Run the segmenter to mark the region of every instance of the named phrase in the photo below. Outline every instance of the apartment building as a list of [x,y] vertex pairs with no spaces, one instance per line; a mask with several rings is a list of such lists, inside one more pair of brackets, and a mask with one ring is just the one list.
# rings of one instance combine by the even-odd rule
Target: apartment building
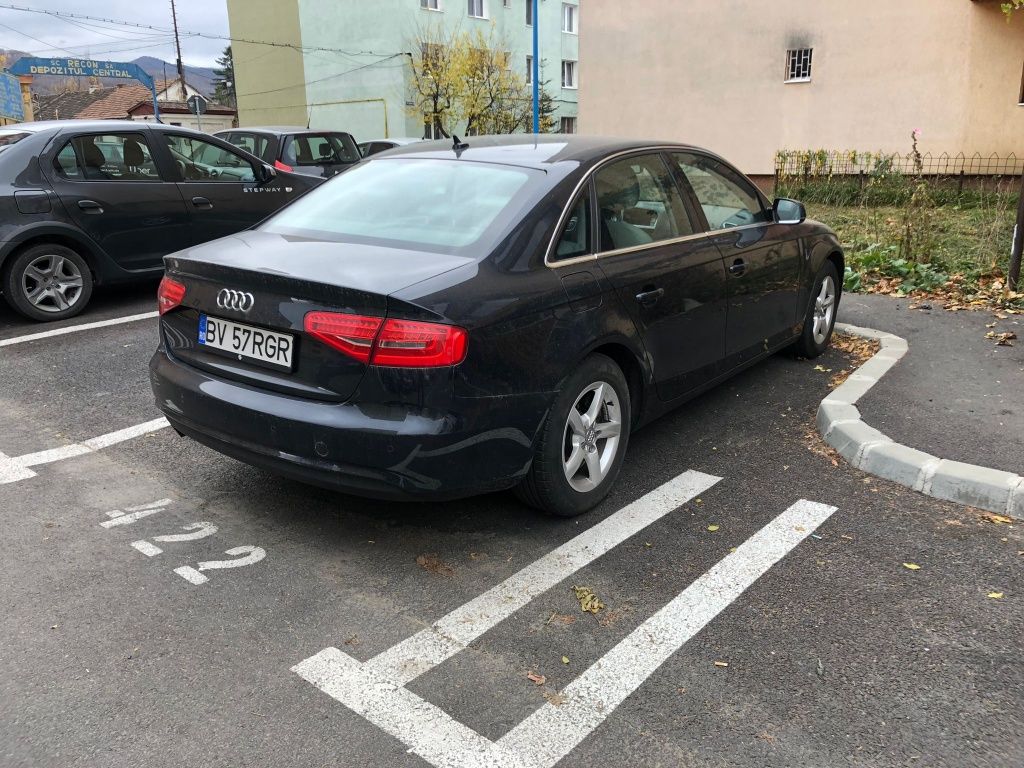
[[[295,124],[347,130],[360,141],[382,137],[422,137],[426,129],[423,115],[416,114],[409,99],[415,43],[428,31],[442,38],[456,31],[492,33],[507,44],[510,65],[527,76],[533,36],[532,0],[241,0],[228,0],[240,125]],[[556,124],[564,132],[576,131],[577,95],[581,77],[579,61],[580,0],[540,0],[537,21],[540,56],[540,79],[554,103]],[[243,41],[278,42],[278,47]]]

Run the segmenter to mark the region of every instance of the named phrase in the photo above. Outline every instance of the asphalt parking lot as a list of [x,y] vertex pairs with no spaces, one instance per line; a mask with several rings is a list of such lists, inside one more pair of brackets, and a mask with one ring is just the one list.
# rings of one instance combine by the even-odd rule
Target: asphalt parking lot
[[[0,312],[0,764],[7,766],[770,766],[875,765],[1014,766],[1024,764],[1024,556],[1019,529],[856,472],[822,448],[813,433],[813,417],[831,376],[847,362],[834,350],[813,364],[778,355],[634,435],[617,487],[597,510],[573,521],[543,517],[503,494],[444,504],[399,505],[337,495],[281,479],[213,453],[157,424],[145,367],[157,339],[153,317],[19,341],[23,336],[153,312],[152,286],[99,294],[89,312],[64,323],[37,327]],[[583,611],[572,587],[591,589],[605,606],[595,614]]]

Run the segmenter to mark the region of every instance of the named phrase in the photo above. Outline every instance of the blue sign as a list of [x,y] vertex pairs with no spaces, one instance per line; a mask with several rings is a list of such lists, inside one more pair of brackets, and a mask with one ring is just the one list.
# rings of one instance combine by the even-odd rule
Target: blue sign
[[21,121],[24,120],[24,104],[18,78],[5,73],[0,73],[0,117]]
[[154,79],[135,63],[85,59],[63,58],[45,58],[23,57],[9,67],[9,71],[16,75],[53,75],[65,77],[89,77],[135,79],[150,89],[153,96],[155,120],[160,121]]

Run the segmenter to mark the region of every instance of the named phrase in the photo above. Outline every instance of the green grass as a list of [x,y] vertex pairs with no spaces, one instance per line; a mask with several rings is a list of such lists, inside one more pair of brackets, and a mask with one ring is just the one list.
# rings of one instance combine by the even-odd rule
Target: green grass
[[1008,265],[1010,247],[1016,213],[1016,201],[1005,196],[988,205],[973,207],[942,206],[912,209],[897,207],[836,206],[811,203],[807,205],[809,216],[823,222],[835,230],[846,252],[848,268],[845,282],[848,290],[857,290],[885,278],[899,278],[904,292],[915,290],[934,290],[948,283],[952,277],[965,293],[976,290],[980,281],[1004,275]]

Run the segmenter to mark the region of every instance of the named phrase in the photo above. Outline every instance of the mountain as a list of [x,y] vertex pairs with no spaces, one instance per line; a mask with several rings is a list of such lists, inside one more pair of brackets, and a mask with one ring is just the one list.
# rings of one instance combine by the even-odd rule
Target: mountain
[[[193,66],[185,64],[185,81],[209,97],[214,92],[214,68]],[[132,61],[157,80],[172,79],[176,77],[176,68],[174,62],[167,62],[151,56],[141,56]]]
[[[33,91],[41,96],[63,91],[76,84],[83,90],[88,89],[88,80],[68,78],[56,76],[35,76],[33,83]],[[132,60],[159,83],[165,79],[173,80],[177,75],[176,68],[173,62],[167,62],[151,56],[143,56]],[[214,90],[214,70],[209,67],[190,66],[185,64],[185,80],[205,95],[210,96]],[[6,56],[7,66],[30,54],[14,49],[0,49],[0,54]],[[126,81],[112,78],[100,78],[100,84],[104,86],[115,85]]]

